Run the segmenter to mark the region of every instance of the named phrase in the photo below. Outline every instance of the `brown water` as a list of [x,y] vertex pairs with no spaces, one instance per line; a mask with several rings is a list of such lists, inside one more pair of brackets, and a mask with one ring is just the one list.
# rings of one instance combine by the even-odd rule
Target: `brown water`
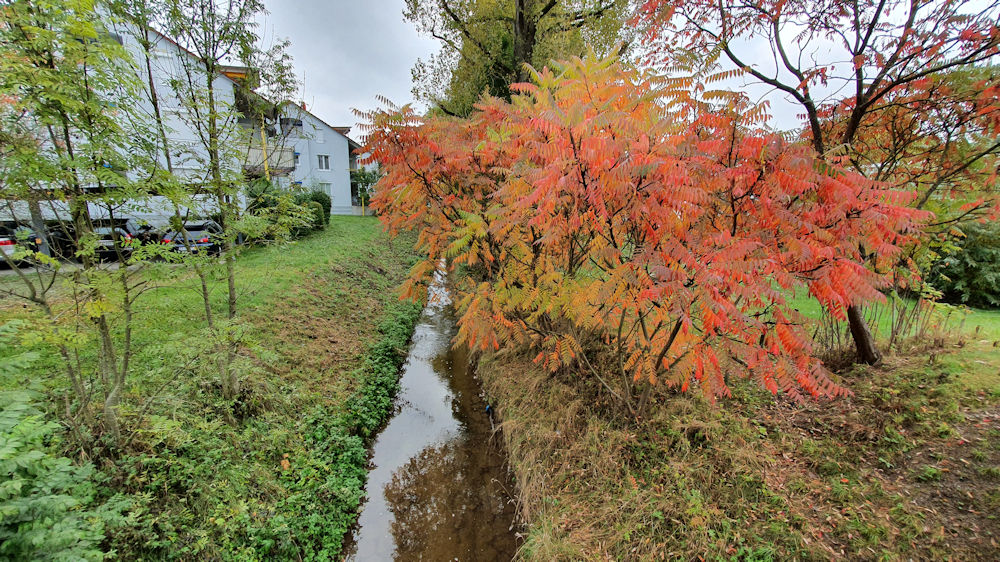
[[401,408],[375,440],[367,488],[368,496],[348,550],[348,559],[363,562],[371,560],[409,560],[508,561],[515,554],[513,487],[489,417],[477,382],[470,371],[466,352],[449,345],[456,329],[442,275],[431,288],[431,299],[415,329],[408,359],[404,366],[397,403]]

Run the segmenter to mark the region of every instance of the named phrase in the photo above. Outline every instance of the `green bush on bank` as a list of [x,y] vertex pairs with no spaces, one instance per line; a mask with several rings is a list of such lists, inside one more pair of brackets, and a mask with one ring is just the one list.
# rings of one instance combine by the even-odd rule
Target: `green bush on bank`
[[[37,397],[31,390],[0,391],[0,560],[104,560],[100,545],[105,537],[105,523],[119,520],[123,504],[118,496],[103,505],[95,507],[97,491],[94,468],[89,464],[75,465],[70,459],[53,453],[58,444],[59,424],[46,420],[44,415],[36,406]],[[0,375],[8,376],[26,370],[38,356],[33,353],[22,353],[0,360]],[[0,326],[0,345],[10,345],[16,328],[9,324]]]
[[93,469],[89,465],[74,466],[68,458],[55,456],[48,445],[59,428],[57,423],[46,421],[33,403],[29,392],[0,392],[0,481],[0,560],[103,560],[99,546],[104,537],[104,522],[100,513],[90,508],[96,493],[96,487],[92,481]]
[[263,218],[273,224],[264,230],[270,233],[264,240],[289,234],[292,238],[300,238],[318,230],[323,230],[330,221],[332,201],[328,194],[318,190],[294,193],[281,188],[266,180],[258,179],[249,184],[247,188],[247,208],[251,215]]
[[322,224],[328,224],[331,216],[332,200],[328,194],[320,190],[314,190],[308,194],[309,200],[318,203],[323,211],[324,219]]
[[317,408],[305,422],[304,437],[308,458],[294,459],[295,467],[283,480],[287,493],[266,525],[254,527],[255,521],[247,516],[244,522],[248,526],[243,552],[262,558],[297,558],[303,560],[334,560],[340,557],[345,534],[356,521],[367,475],[367,445],[392,412],[393,400],[399,388],[399,370],[405,359],[408,342],[421,309],[419,305],[405,302],[394,305],[379,328],[380,337],[368,350],[362,372],[363,385],[345,404],[339,412],[323,407]]
[[326,215],[320,203],[313,201],[307,201],[306,206],[311,212],[312,221],[311,225],[314,231],[324,229],[327,223],[326,219]]
[[957,250],[939,261],[932,269],[928,281],[943,293],[943,301],[977,307],[1000,307],[1000,223],[990,223],[966,225],[962,227],[964,236],[956,242]]

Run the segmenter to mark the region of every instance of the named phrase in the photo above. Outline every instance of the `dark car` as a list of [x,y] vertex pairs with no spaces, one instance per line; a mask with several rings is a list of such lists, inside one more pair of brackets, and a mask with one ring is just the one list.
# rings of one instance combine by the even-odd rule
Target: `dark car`
[[[116,221],[112,223],[102,222],[95,227],[95,233],[99,235],[97,254],[100,259],[118,259],[119,255],[123,258],[128,258],[139,245],[146,244],[158,244],[161,240],[162,232],[152,224],[143,220],[130,219],[122,221]],[[115,240],[118,240],[118,250],[115,249]]]
[[119,259],[126,259],[130,256],[132,251],[133,235],[123,226],[98,226],[93,229],[98,238],[95,249],[96,257],[102,261],[111,261]]
[[214,255],[220,254],[222,250],[220,239],[223,233],[222,227],[212,220],[194,223],[187,223],[181,231],[172,231],[165,234],[160,241],[164,244],[172,244],[174,251],[187,252],[189,248],[192,253],[206,253]]

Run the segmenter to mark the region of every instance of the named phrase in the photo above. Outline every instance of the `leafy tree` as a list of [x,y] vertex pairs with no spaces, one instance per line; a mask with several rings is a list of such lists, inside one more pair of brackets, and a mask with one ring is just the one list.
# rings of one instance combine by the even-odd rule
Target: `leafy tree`
[[988,307],[1000,307],[1000,226],[995,221],[982,224],[969,224],[962,227],[962,234],[957,243],[957,248],[934,264],[929,277],[929,282],[943,292],[945,300],[968,305]]
[[[259,216],[244,212],[240,202],[244,194],[243,152],[258,132],[266,137],[266,119],[276,115],[277,100],[269,100],[251,90],[255,87],[272,96],[283,96],[294,87],[290,62],[284,50],[286,42],[276,44],[265,56],[260,53],[255,18],[265,10],[259,0],[242,0],[224,3],[213,0],[170,0],[164,17],[166,28],[177,40],[183,68],[182,76],[172,83],[175,94],[182,100],[184,121],[197,135],[200,149],[197,153],[205,175],[195,180],[207,185],[216,205],[218,220],[224,231],[221,242],[226,274],[227,292],[226,320],[221,324],[214,319],[206,296],[205,314],[211,329],[219,338],[224,349],[220,354],[219,368],[224,398],[233,399],[240,393],[240,379],[231,365],[236,358],[237,344],[233,327],[238,313],[238,297],[235,264],[238,237],[245,231],[254,230],[253,236],[266,234],[267,226],[256,220]],[[232,59],[248,64],[261,63],[261,68],[251,69],[247,78],[235,92],[235,99],[228,99],[216,80]],[[243,128],[238,121],[241,117],[254,123],[251,128]]]
[[623,0],[408,0],[404,16],[423,31],[441,42],[442,50],[428,61],[419,61],[413,70],[416,97],[432,102],[444,113],[466,116],[484,90],[495,96],[508,97],[510,84],[530,78],[524,65],[544,66],[549,60],[584,54],[589,47],[604,55],[615,49],[624,38],[627,2]]
[[[149,195],[153,184],[125,176],[124,170],[149,168],[143,139],[148,137],[143,119],[133,110],[138,86],[135,73],[122,47],[111,37],[91,2],[81,1],[57,3],[8,2],[1,7],[5,24],[0,30],[0,95],[10,103],[3,115],[3,130],[22,139],[4,159],[1,194],[14,215],[13,205],[23,200],[36,207],[43,201],[57,214],[70,218],[59,223],[63,237],[81,261],[82,270],[71,277],[72,306],[65,312],[54,305],[50,293],[62,264],[43,252],[27,252],[22,256],[34,264],[34,272],[15,270],[21,285],[5,287],[5,292],[36,304],[47,318],[43,336],[58,348],[76,401],[66,420],[82,445],[91,440],[86,434],[98,429],[110,437],[113,446],[120,442],[118,410],[130,370],[132,313],[135,300],[148,288],[141,276],[142,268],[158,249],[133,247],[124,238],[113,237],[114,251],[121,257],[130,256],[139,267],[109,271],[101,265],[95,253],[98,239],[92,209],[101,210],[110,221],[126,200],[141,204]],[[78,346],[91,337],[98,348],[96,373],[88,373],[76,356]],[[124,338],[116,339],[111,326],[120,319],[124,324]],[[39,238],[44,230],[32,210],[32,222]],[[101,414],[99,425],[91,408],[97,401]],[[64,316],[70,320],[68,328],[56,320]]]
[[414,269],[410,293],[426,282],[442,257],[470,273],[457,281],[460,342],[485,349],[517,344],[536,350],[536,360],[555,370],[573,367],[592,377],[633,414],[641,416],[657,383],[683,390],[695,387],[710,398],[730,393],[727,378],[743,372],[769,389],[795,398],[843,394],[814,357],[802,317],[786,303],[787,289],[806,286],[832,314],[842,318],[847,308],[878,297],[889,276],[863,266],[868,255],[883,267],[896,261],[924,213],[901,206],[913,197],[819,159],[811,149],[760,129],[763,111],[732,95],[726,111],[708,112],[682,90],[609,60],[573,60],[558,69],[535,74],[536,85],[521,85],[511,102],[488,97],[467,120],[417,117],[410,108],[371,113],[365,150],[385,169],[373,202],[390,230],[416,229],[428,260]]
[[375,187],[382,175],[381,170],[377,167],[363,167],[351,171],[351,180],[356,189],[357,196],[363,206],[369,203],[374,192]]
[[[913,205],[921,208],[951,192],[951,185],[966,184],[959,192],[978,191],[988,194],[987,201],[974,197],[934,220],[943,225],[996,206],[995,180],[990,170],[1000,147],[996,140],[998,115],[996,74],[974,70],[995,57],[1000,39],[997,3],[977,5],[951,0],[912,2],[898,0],[825,3],[808,0],[738,3],[707,0],[645,0],[639,18],[647,26],[646,41],[654,59],[673,69],[694,65],[721,70],[710,79],[744,76],[774,89],[801,109],[807,139],[823,160],[850,165],[858,173],[910,190],[921,190]],[[847,313],[860,360],[876,363],[881,356],[859,309],[852,306]],[[749,55],[763,48],[766,55],[750,60]]]

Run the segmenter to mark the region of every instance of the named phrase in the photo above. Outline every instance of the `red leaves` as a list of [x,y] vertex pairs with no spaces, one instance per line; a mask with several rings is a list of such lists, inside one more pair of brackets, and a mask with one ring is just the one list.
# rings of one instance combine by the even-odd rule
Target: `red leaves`
[[[468,120],[437,118],[419,122],[408,109],[373,116],[366,148],[386,170],[374,202],[389,229],[418,229],[421,247],[433,260],[443,256],[468,269],[456,282],[457,306],[461,314],[458,340],[474,347],[524,346],[534,350],[535,360],[551,369],[572,368],[597,377],[698,388],[709,398],[730,393],[725,376],[752,376],[769,390],[793,396],[833,396],[845,392],[828,378],[812,354],[812,344],[796,312],[787,307],[782,289],[804,286],[835,314],[848,305],[876,297],[884,278],[863,268],[861,251],[870,246],[891,255],[914,227],[915,214],[894,204],[894,195],[879,184],[830,165],[819,165],[810,150],[753,128],[757,108],[736,104],[726,113],[703,113],[681,91],[657,90],[650,78],[612,63],[575,60],[558,75],[543,70],[537,87],[522,87],[510,103],[488,98]],[[425,266],[414,273],[429,275]]]

